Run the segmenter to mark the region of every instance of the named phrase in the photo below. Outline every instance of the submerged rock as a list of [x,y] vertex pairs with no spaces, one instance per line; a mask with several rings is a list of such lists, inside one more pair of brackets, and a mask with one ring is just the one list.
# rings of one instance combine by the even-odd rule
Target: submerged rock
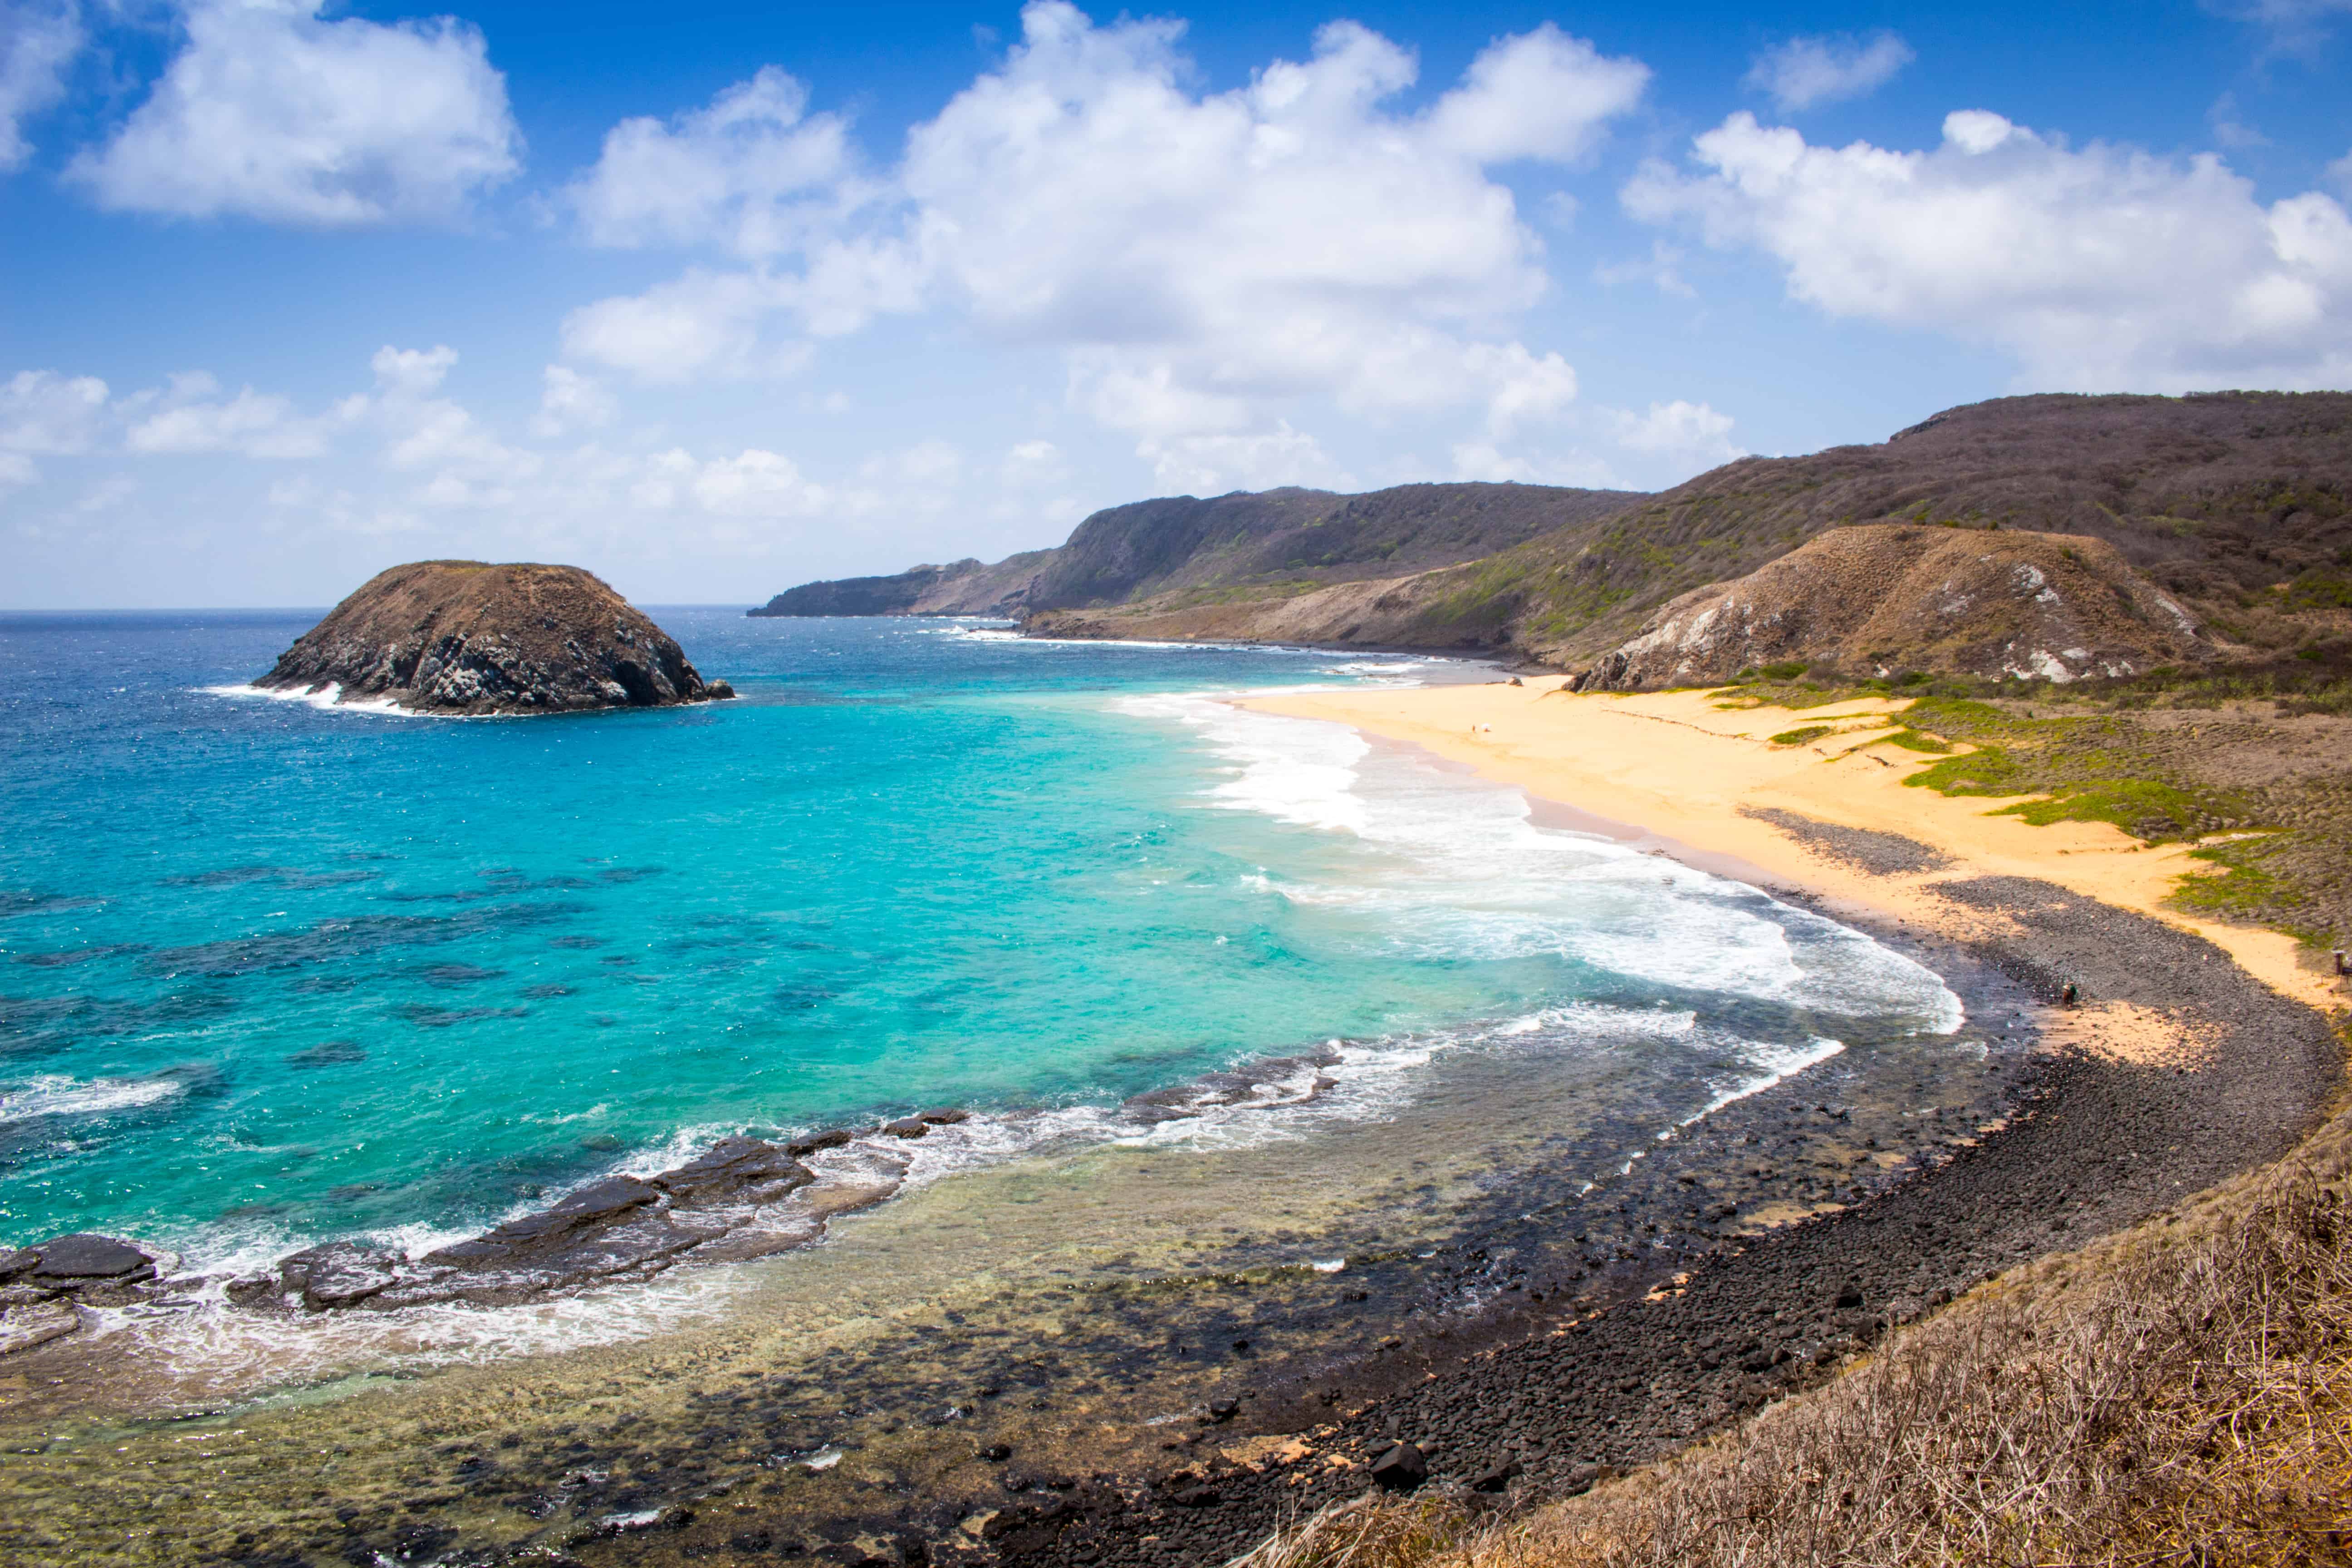
[[457,1300],[500,1305],[595,1283],[650,1277],[701,1247],[714,1259],[755,1257],[814,1238],[822,1225],[804,1216],[760,1216],[757,1212],[815,1181],[814,1174],[783,1148],[759,1139],[738,1136],[721,1140],[683,1166],[646,1178],[614,1175],[587,1185],[548,1207],[413,1259],[395,1250],[340,1240],[281,1258],[274,1271],[229,1282],[227,1298],[240,1307],[284,1310],[298,1306],[314,1311],[362,1308],[380,1310]]
[[594,575],[575,566],[434,560],[394,567],[373,577],[289,648],[256,686],[269,689],[315,691],[334,686],[338,700],[383,700],[415,711],[461,714],[515,714],[668,705],[733,697],[726,681],[706,681],[670,637]]

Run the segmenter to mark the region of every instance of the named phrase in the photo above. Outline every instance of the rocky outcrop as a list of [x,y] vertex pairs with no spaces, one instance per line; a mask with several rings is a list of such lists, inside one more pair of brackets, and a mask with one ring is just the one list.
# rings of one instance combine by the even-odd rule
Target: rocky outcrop
[[83,1324],[82,1307],[120,1307],[157,1299],[165,1293],[158,1283],[160,1269],[172,1260],[115,1238],[91,1233],[74,1233],[26,1248],[0,1252],[0,1357],[75,1333]]
[[1664,605],[1633,637],[1604,655],[1571,683],[1577,689],[1629,690],[1727,681],[1746,670],[1790,661],[1859,678],[1917,671],[2053,680],[2119,677],[2212,658],[2216,649],[2181,605],[2134,571],[2113,546],[2091,537],[1878,523],[1832,529],[1746,576],[1688,593]]
[[670,637],[594,575],[578,567],[431,560],[395,567],[375,575],[289,647],[257,687],[313,693],[335,689],[337,701],[385,700],[405,710],[442,714],[525,714],[670,705],[733,697],[725,681],[706,681]]

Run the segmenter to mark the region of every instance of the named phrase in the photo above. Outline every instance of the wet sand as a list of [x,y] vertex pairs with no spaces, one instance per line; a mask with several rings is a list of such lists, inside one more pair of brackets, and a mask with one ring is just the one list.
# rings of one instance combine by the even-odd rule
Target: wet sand
[[[2065,822],[2039,827],[2000,812],[2017,800],[1949,796],[1903,784],[1910,773],[1940,759],[1884,743],[1906,702],[1874,698],[1800,710],[1728,706],[1720,693],[1575,694],[1561,690],[1562,678],[1538,677],[1514,686],[1311,691],[1253,699],[1244,705],[1257,710],[1337,722],[1421,748],[1487,776],[1642,834],[1694,863],[1751,881],[1811,889],[1830,911],[1959,928],[1965,920],[1934,893],[1936,883],[1985,876],[2032,878],[2205,937],[2267,986],[2315,1006],[2341,1005],[2345,996],[2330,977],[2304,963],[2294,939],[2272,931],[2197,919],[2165,907],[2179,878],[2210,869],[2180,844],[2150,848],[2107,823]],[[1928,847],[1914,857],[1874,858],[1865,847],[1870,835]],[[1795,745],[1774,745],[1769,737],[1821,725],[1833,731]],[[1786,818],[1804,818],[1811,830],[1791,834]]]

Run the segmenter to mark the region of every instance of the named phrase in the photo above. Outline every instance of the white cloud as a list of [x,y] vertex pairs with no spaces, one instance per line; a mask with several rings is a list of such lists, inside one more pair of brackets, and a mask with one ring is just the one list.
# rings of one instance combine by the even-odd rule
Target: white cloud
[[0,174],[23,167],[33,149],[23,134],[23,122],[56,103],[63,96],[65,69],[82,47],[85,36],[73,0],[0,0]]
[[683,452],[667,453],[663,460],[668,470],[683,479],[689,492],[704,510],[719,516],[782,520],[814,517],[825,510],[831,498],[826,489],[807,479],[791,458],[769,450],[749,447],[734,457],[696,463]]
[[221,399],[217,382],[208,374],[200,373],[176,377],[165,394],[143,394],[125,401],[127,413],[159,401],[164,405],[130,427],[123,443],[131,451],[152,454],[234,452],[255,458],[287,459],[316,457],[325,451],[331,425],[328,419],[299,417],[288,398],[243,387],[234,398]]
[[856,330],[877,314],[937,309],[961,314],[997,342],[1041,346],[1066,357],[1071,402],[1132,437],[1156,469],[1209,486],[1244,477],[1328,471],[1318,444],[1292,423],[1308,399],[1375,418],[1461,408],[1509,425],[1574,393],[1570,367],[1508,340],[1508,326],[1547,287],[1539,244],[1486,165],[1524,159],[1577,161],[1640,99],[1650,73],[1549,26],[1492,44],[1455,85],[1421,113],[1388,107],[1417,72],[1410,53],[1352,22],[1323,27],[1307,62],[1272,61],[1245,87],[1213,95],[1193,91],[1178,22],[1129,19],[1099,27],[1062,0],[1034,0],[1023,13],[1024,41],[911,132],[887,202],[841,153],[769,153],[818,125],[791,79],[768,71],[674,122],[628,121],[575,191],[640,191],[658,166],[677,200],[575,201],[617,235],[698,242],[759,260],[742,272],[693,270],[642,294],[597,301],[566,319],[564,355],[656,380],[767,373],[802,362],[810,340]]
[[1782,112],[1795,112],[1817,104],[1864,97],[1883,85],[1916,58],[1915,53],[1895,33],[1882,31],[1866,39],[1845,36],[1796,37],[1762,53],[1754,61],[1743,84],[1769,94]]
[[2239,107],[2233,93],[2224,91],[2208,110],[2207,119],[2217,142],[2225,149],[2239,150],[2268,146],[2271,139],[2241,120]]
[[845,213],[862,203],[873,188],[850,179],[854,160],[845,120],[831,114],[806,115],[806,87],[774,66],[719,93],[708,107],[677,116],[667,124],[650,117],[625,119],[606,134],[597,165],[563,193],[589,242],[605,247],[709,246],[755,259],[798,250],[832,233]]
[[2348,199],[2352,199],[2352,152],[2348,152],[2345,156],[2330,163],[2324,171],[2324,177]]
[[1694,174],[1650,165],[1625,188],[1627,208],[1650,222],[1689,221],[1716,247],[1755,247],[1782,263],[1790,294],[1832,314],[1931,329],[2007,350],[2036,389],[2182,391],[2220,386],[2330,387],[2352,379],[2352,220],[2335,199],[2311,192],[2263,205],[2248,183],[2210,154],[2179,162],[2097,142],[2077,151],[1985,110],[1948,115],[1941,146],[1925,153],[1893,152],[1860,142],[1836,149],[1809,145],[1795,130],[1765,128],[1743,112],[1696,140]]
[[613,395],[593,378],[561,364],[544,367],[541,409],[532,425],[532,433],[546,437],[559,437],[576,430],[600,427],[611,422],[618,409]]
[[1729,438],[1735,421],[1705,404],[1678,399],[1666,403],[1653,403],[1643,414],[1613,410],[1616,443],[1635,452],[1678,461],[1698,469],[1715,467],[1747,454]]
[[1566,162],[1583,155],[1595,144],[1606,121],[1632,110],[1645,90],[1652,72],[1637,60],[1602,57],[1589,42],[1568,36],[1547,21],[1530,33],[1499,40],[1475,59],[1463,84],[1442,97],[1429,116],[1436,142],[1477,163],[1495,163],[1521,158]]
[[384,25],[356,18],[320,20],[321,0],[200,0],[186,12],[187,42],[142,103],[104,148],[78,156],[71,170],[104,206],[191,217],[236,215],[300,225],[345,226],[454,217],[478,192],[517,170],[521,138],[509,111],[503,76],[489,65],[481,32],[451,17]]
[[106,383],[93,376],[68,377],[45,370],[18,372],[0,386],[0,451],[37,455],[69,455],[87,451],[96,443],[109,396]]
[[1259,489],[1288,485],[1347,486],[1350,481],[1311,436],[1294,430],[1286,420],[1277,420],[1273,429],[1242,433],[1150,436],[1139,444],[1139,455],[1150,463],[1159,484],[1171,492],[1213,494],[1234,489]]
[[0,452],[0,487],[25,486],[37,483],[41,476],[38,468],[28,457],[11,452]]
[[568,313],[561,330],[565,356],[618,369],[649,383],[679,383],[708,374],[736,377],[786,374],[804,365],[812,351],[804,341],[773,335],[767,324],[783,302],[784,292],[772,279],[749,273],[714,273],[697,268],[638,295],[610,297]]
[[2207,9],[2255,26],[2264,33],[2266,52],[2296,53],[2311,51],[2326,41],[2332,19],[2352,13],[2352,0],[2206,0]]

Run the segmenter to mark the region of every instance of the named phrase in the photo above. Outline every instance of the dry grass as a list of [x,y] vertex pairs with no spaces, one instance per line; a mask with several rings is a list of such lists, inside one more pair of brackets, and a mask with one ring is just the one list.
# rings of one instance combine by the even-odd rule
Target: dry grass
[[1251,1568],[1778,1568],[1801,1564],[2352,1564],[2352,1111],[2346,1111],[2284,1161],[2090,1250],[2011,1273],[1904,1333],[1827,1386],[1780,1404],[1728,1435],[1634,1477],[1497,1525],[1444,1500],[1357,1504],[1306,1521],[1243,1560]]

